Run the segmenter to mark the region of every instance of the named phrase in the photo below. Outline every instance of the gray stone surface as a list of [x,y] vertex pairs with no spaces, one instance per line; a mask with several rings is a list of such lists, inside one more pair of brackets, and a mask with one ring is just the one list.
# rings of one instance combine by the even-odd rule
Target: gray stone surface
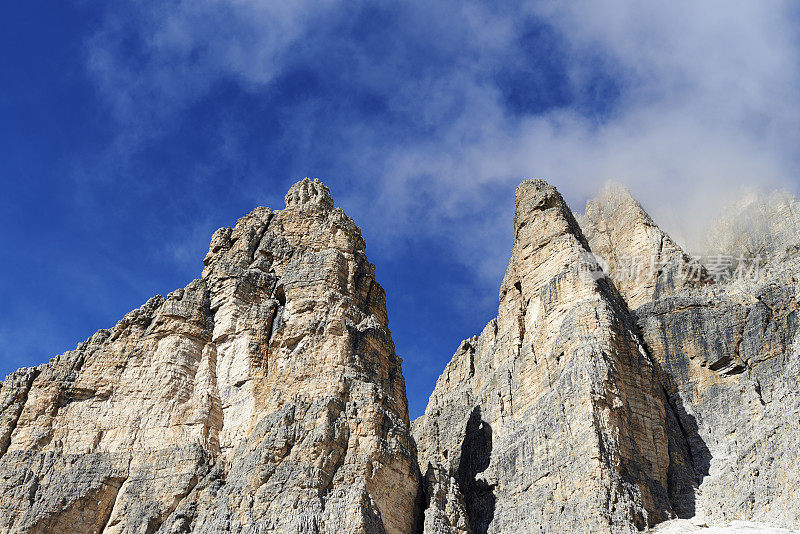
[[[589,247],[576,222],[556,190],[542,181],[527,181],[518,186],[513,253],[501,289],[498,314],[479,335],[463,342],[439,379],[424,415],[413,424],[422,470],[428,473],[426,533],[457,532],[465,512],[473,532],[612,532],[634,531],[675,515],[671,491],[692,487],[693,474],[677,466],[686,466],[688,445],[681,434],[671,436],[668,421],[673,415],[658,378],[658,372],[635,332],[635,327],[616,289],[604,278],[596,280],[579,269]],[[449,487],[455,481],[458,491]]]
[[[588,205],[580,226],[555,189],[540,180],[524,181],[517,190],[512,256],[500,290],[498,314],[478,335],[463,341],[440,377],[423,416],[410,424],[401,365],[389,332],[384,293],[377,281],[357,225],[335,206],[325,185],[305,178],[287,193],[285,210],[256,209],[231,227],[213,233],[202,276],[164,298],[156,296],[114,325],[40,367],[17,370],[0,383],[0,532],[19,533],[404,533],[633,532],[658,525],[657,532],[749,532],[800,527],[800,341],[798,329],[800,234],[795,226],[797,201],[782,193],[743,204],[733,219],[721,222],[713,238],[727,254],[766,255],[768,267],[748,278],[714,281],[702,268],[697,279],[685,277],[689,257],[659,229],[628,192],[613,185]],[[651,254],[660,268],[638,277],[621,278],[623,258]],[[591,251],[609,261],[603,273]]]
[[797,462],[797,452],[800,448],[800,349],[798,337],[796,279],[800,264],[796,259],[784,265],[783,271],[746,288],[723,284],[712,292],[676,296],[641,307],[635,313],[644,338],[665,371],[664,382],[672,399],[688,408],[681,416],[681,424],[696,427],[698,436],[693,453],[695,468],[701,477],[696,514],[710,522],[744,519],[766,522],[785,527],[798,527],[800,521],[800,469]]
[[[743,269],[738,276],[706,284],[683,287],[680,291],[654,294],[653,301],[639,304],[633,314],[647,347],[663,374],[661,380],[676,414],[680,428],[687,434],[693,467],[699,486],[692,506],[694,518],[714,525],[734,520],[758,521],[789,528],[800,527],[800,469],[795,457],[800,445],[800,347],[798,337],[798,304],[797,281],[800,274],[800,257],[797,252],[800,236],[796,229],[797,201],[781,191],[769,196],[748,198],[719,223],[711,239],[723,253],[748,258],[761,254],[767,263],[766,269]],[[617,252],[628,247],[635,229],[609,210],[592,223],[614,228],[619,238],[611,244]],[[610,253],[612,265],[617,256]]]
[[47,364],[11,374],[0,387],[0,531],[18,533],[119,533],[188,532],[407,533],[416,528],[419,475],[409,421],[401,365],[389,333],[383,290],[374,279],[374,267],[367,261],[359,228],[334,204],[325,185],[306,179],[291,187],[283,211],[260,208],[213,235],[202,278],[164,298],[155,297],[116,324]]

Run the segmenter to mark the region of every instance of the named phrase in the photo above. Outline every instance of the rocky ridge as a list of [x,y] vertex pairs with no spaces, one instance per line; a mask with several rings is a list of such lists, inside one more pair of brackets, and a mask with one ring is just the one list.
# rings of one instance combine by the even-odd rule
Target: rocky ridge
[[430,499],[425,514],[425,532],[514,532],[522,524],[531,532],[632,532],[671,517],[684,492],[691,491],[687,442],[674,431],[675,414],[666,400],[657,369],[640,340],[622,297],[605,277],[596,277],[588,244],[568,207],[555,189],[541,180],[523,182],[517,189],[514,247],[501,289],[498,314],[478,336],[463,342],[437,383],[424,415],[413,424],[428,496],[453,495],[452,499]]
[[165,298],[155,297],[123,318],[113,329],[100,331],[78,347],[37,368],[23,369],[6,378],[0,390],[0,531],[17,533],[286,532],[404,533],[414,528],[418,475],[401,366],[389,333],[383,290],[374,278],[374,267],[367,261],[359,228],[334,204],[325,185],[306,179],[289,189],[284,211],[256,208],[233,227],[218,230],[212,238],[202,277]]
[[680,292],[685,289],[702,286],[710,282],[710,278],[704,266],[684,252],[666,233],[659,228],[642,207],[622,185],[610,181],[604,187],[599,197],[588,202],[584,215],[578,217],[581,229],[589,242],[592,253],[598,257],[606,274],[610,277],[630,308],[634,309],[645,303]]
[[500,289],[498,314],[478,335],[463,341],[440,377],[423,416],[410,424],[401,364],[389,332],[384,293],[367,258],[359,227],[335,206],[325,185],[305,178],[288,190],[283,211],[259,208],[213,235],[201,278],[164,298],[156,296],[112,327],[43,365],[14,372],[0,384],[0,532],[37,533],[400,533],[634,532],[656,526],[658,531],[704,531],[703,523],[749,529],[758,522],[789,529],[800,527],[800,476],[795,451],[800,449],[800,341],[797,336],[800,263],[797,201],[783,193],[748,201],[711,235],[722,254],[765,258],[766,268],[725,279],[714,277],[662,231],[624,188],[610,183],[577,219],[554,188],[541,180],[527,180],[517,188],[512,255]]
[[[686,431],[698,484],[693,513],[697,519],[715,523],[745,518],[793,528],[800,525],[800,472],[793,457],[800,443],[800,339],[797,335],[798,283],[800,256],[791,248],[793,221],[779,216],[750,223],[746,219],[717,229],[716,236],[730,236],[720,240],[731,247],[718,249],[745,262],[761,253],[768,264],[762,269],[743,268],[729,277],[660,295],[637,307],[633,315],[645,344],[663,373],[661,379],[671,404],[675,406],[681,428]],[[610,209],[601,209],[600,225],[618,225],[619,239],[611,241],[609,258],[612,264],[644,230],[621,222]],[[738,248],[742,240],[732,238],[743,228],[757,228],[770,238],[771,247],[749,250]],[[784,193],[748,204],[769,212],[783,212],[790,204]],[[763,207],[771,197],[781,200],[774,210]],[[607,245],[590,239],[591,248]],[[605,196],[594,203],[609,206]]]

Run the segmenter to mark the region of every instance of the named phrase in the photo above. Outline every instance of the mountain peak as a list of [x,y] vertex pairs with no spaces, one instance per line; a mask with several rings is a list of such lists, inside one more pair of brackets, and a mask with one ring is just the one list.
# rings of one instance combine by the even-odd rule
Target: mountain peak
[[599,196],[587,202],[585,214],[579,218],[580,225],[593,253],[607,263],[609,275],[632,309],[658,298],[676,293],[684,288],[702,285],[709,281],[706,271],[697,261],[693,261],[664,231],[660,229],[640,204],[622,184],[607,182]]
[[293,185],[289,190],[285,196],[285,200],[286,208],[293,208],[302,207],[310,205],[317,205],[326,209],[332,209],[334,205],[330,192],[327,186],[316,178],[312,179],[306,177]]
[[[418,475],[401,364],[389,331],[383,290],[374,277],[374,267],[367,259],[359,228],[342,210],[334,210],[329,191],[321,182],[304,179],[289,189],[285,211],[259,207],[212,236],[202,278],[127,315],[115,328],[100,331],[88,342],[37,369],[27,370],[0,384],[0,532],[235,532],[248,531],[400,534],[414,530]],[[25,495],[12,489],[20,484],[14,473],[26,477]]]
[[650,216],[626,186],[618,182],[609,180],[604,185],[598,198],[588,201],[586,209],[587,215],[591,212],[598,210],[627,210],[632,212],[644,223],[655,226]]
[[[426,532],[444,532],[433,528],[442,521],[458,528],[465,516],[473,532],[516,532],[523,523],[531,532],[581,531],[574,525],[584,525],[587,532],[627,532],[630,525],[644,526],[671,513],[666,493],[668,437],[660,422],[665,402],[656,383],[654,370],[637,340],[616,295],[605,281],[585,276],[581,269],[589,248],[577,222],[556,188],[542,180],[526,180],[516,189],[515,234],[511,257],[502,285],[497,317],[489,322],[480,335],[463,342],[438,381],[424,415],[413,424],[419,450],[419,465],[426,468],[427,494],[444,496],[431,501],[425,513]],[[612,492],[617,498],[608,508],[594,504]],[[635,441],[637,435],[648,435],[647,445]],[[557,442],[558,454],[549,453]],[[586,472],[598,473],[588,480]]]

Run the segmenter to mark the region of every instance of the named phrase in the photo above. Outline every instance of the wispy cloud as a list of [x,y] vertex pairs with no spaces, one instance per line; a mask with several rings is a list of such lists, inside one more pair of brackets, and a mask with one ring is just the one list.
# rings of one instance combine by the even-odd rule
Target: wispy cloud
[[[401,6],[372,8],[365,4],[293,2],[280,5],[246,0],[204,0],[193,2],[140,2],[109,13],[102,28],[88,43],[88,64],[99,89],[119,123],[124,148],[162,135],[177,115],[206,98],[218,85],[234,84],[248,94],[268,99],[276,81],[299,70],[312,83],[334,87],[322,96],[311,90],[306,98],[282,100],[284,151],[325,162],[332,174],[347,175],[350,186],[339,200],[352,206],[360,223],[387,242],[404,233],[436,235],[488,284],[494,284],[506,259],[510,229],[509,192],[520,179],[536,175],[555,183],[576,208],[610,178],[626,183],[665,227],[683,241],[694,244],[718,206],[744,184],[797,189],[800,103],[798,10],[792,2],[694,2],[644,3],[628,1],[531,2],[517,4],[469,2],[406,3]],[[356,99],[375,100],[376,113],[352,111]]]
[[262,86],[279,74],[291,49],[304,46],[300,40],[313,25],[322,23],[337,5],[335,1],[312,2],[305,0],[287,3],[246,0],[201,0],[190,2],[172,0],[166,2],[146,1],[119,5],[107,10],[102,29],[93,36],[88,46],[89,66],[114,112],[122,119],[137,118],[142,121],[153,121],[170,117],[206,94],[214,84],[230,79],[251,88]]

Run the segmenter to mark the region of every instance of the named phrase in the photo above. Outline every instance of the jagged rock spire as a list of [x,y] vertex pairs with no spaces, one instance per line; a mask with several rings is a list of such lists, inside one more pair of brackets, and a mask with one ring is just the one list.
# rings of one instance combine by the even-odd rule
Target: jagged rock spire
[[667,410],[652,362],[640,344],[616,292],[606,279],[583,276],[579,266],[589,247],[569,209],[555,188],[540,180],[524,181],[516,190],[515,236],[512,254],[501,289],[498,314],[478,336],[464,341],[439,379],[424,415],[413,424],[429,495],[436,495],[425,512],[426,533],[456,532],[466,515],[472,532],[517,532],[521,526],[535,532],[631,532],[673,514],[667,489],[670,472],[669,438],[666,427]]
[[625,187],[615,182],[607,182],[599,197],[588,202],[585,214],[577,219],[592,251],[603,261],[611,278],[631,309],[637,308],[643,304],[678,292],[685,288],[702,286],[710,282],[708,274],[700,262],[691,258],[663,231],[658,227]]
[[321,182],[316,178],[312,180],[307,177],[299,181],[291,187],[285,196],[285,203],[287,208],[291,208],[302,207],[308,205],[316,205],[328,209],[332,209],[334,205],[329,189]]
[[42,366],[12,375],[0,388],[0,531],[20,533],[225,532],[320,532],[405,534],[414,531],[418,476],[401,365],[389,332],[384,293],[365,254],[360,230],[342,210],[334,208],[328,187],[305,178],[289,190],[284,211],[258,208],[212,236],[202,277],[165,298],[156,297],[108,330],[101,330],[85,343]]

